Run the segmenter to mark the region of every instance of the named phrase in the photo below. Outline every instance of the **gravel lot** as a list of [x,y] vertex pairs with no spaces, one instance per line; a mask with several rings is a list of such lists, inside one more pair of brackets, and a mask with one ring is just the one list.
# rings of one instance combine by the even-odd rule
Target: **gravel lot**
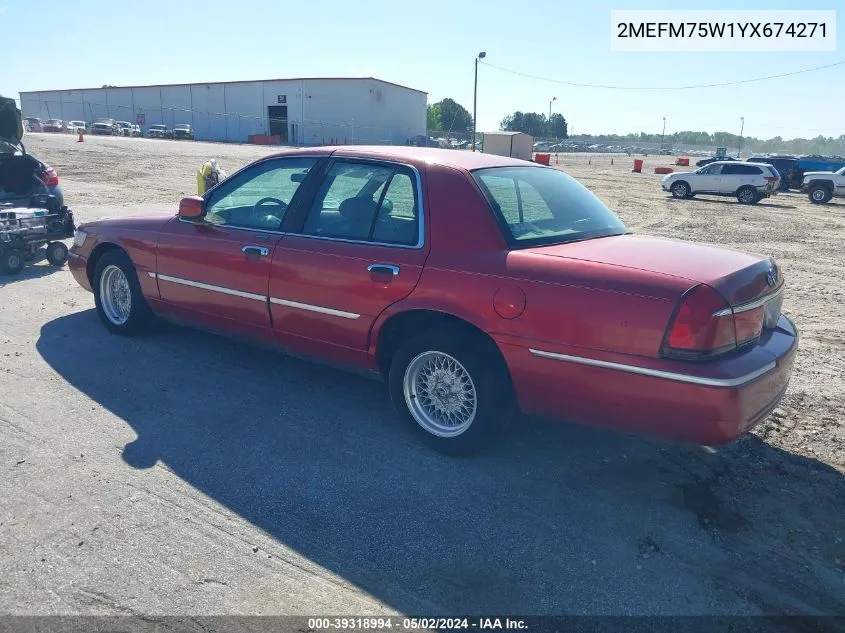
[[[474,458],[454,461],[418,445],[392,417],[383,385],[202,333],[170,326],[145,338],[128,340],[108,335],[95,316],[92,296],[77,286],[68,272],[39,264],[0,285],[0,612],[20,614],[505,614],[845,614],[845,276],[842,272],[845,204],[811,205],[803,195],[786,194],[749,208],[729,199],[672,200],[660,190],[657,174],[630,174],[630,157],[561,156],[559,165],[597,193],[637,232],[715,243],[775,256],[788,278],[785,306],[804,337],[790,389],[782,407],[752,435],[716,452],[533,419],[515,426],[510,439]],[[141,139],[31,135],[26,138],[28,150],[58,169],[68,202],[80,221],[174,206],[181,195],[195,193],[195,169],[212,156],[230,173],[271,148]],[[648,157],[645,172],[669,158]]]

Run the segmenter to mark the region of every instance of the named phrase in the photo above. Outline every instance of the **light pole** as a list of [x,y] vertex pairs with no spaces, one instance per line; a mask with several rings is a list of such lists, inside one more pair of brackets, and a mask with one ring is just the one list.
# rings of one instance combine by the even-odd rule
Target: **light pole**
[[472,147],[472,151],[476,151],[476,132],[477,110],[477,89],[478,67],[479,60],[486,57],[486,52],[483,51],[478,53],[477,57],[475,59],[474,88],[473,115],[473,126]]
[[549,132],[551,136],[552,128],[552,105],[555,100],[556,102],[556,97],[554,97],[550,100],[549,113],[549,117],[548,121],[549,125]]
[[742,145],[744,128],[744,117],[741,117],[741,129],[740,134],[738,151],[737,158],[739,159],[740,157]]
[[661,136],[661,145],[660,149],[662,150],[664,147],[665,132],[666,124],[666,117],[663,117],[663,128]]

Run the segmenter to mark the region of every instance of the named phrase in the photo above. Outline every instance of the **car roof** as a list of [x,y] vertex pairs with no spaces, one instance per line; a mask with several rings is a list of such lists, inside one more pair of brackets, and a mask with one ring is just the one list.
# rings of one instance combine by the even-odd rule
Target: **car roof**
[[495,167],[540,167],[538,164],[509,157],[465,150],[461,150],[404,146],[326,146],[303,149],[293,149],[275,154],[272,156],[284,156],[308,154],[341,156],[345,157],[378,159],[400,161],[420,165],[439,165],[468,170]]

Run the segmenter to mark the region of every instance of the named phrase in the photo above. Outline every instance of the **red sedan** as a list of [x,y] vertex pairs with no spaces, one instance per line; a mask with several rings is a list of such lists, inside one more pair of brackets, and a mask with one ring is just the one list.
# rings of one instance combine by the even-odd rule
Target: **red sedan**
[[445,453],[466,453],[478,447],[517,411],[708,445],[726,444],[768,416],[785,393],[797,347],[797,329],[781,312],[783,277],[771,259],[692,243],[635,235],[592,193],[560,170],[482,153],[407,147],[297,149],[256,161],[199,197],[184,198],[178,211],[82,224],[71,250],[70,268],[78,283],[94,293],[97,313],[109,332],[127,335],[142,332],[156,316],[270,343],[288,351],[385,377],[396,410],[424,440]]

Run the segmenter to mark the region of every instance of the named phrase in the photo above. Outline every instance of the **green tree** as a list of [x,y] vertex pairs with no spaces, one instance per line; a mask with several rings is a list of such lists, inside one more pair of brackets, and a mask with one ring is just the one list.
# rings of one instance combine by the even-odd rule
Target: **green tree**
[[451,98],[445,98],[439,102],[429,106],[429,110],[439,111],[439,127],[433,129],[439,129],[446,133],[452,132],[459,133],[464,133],[472,130],[473,121],[472,116],[466,109]]
[[554,113],[549,121],[548,137],[558,139],[564,139],[568,138],[567,129],[567,123],[562,114]]
[[427,107],[427,130],[442,130],[441,115],[441,105],[437,103],[435,104],[429,104]]

